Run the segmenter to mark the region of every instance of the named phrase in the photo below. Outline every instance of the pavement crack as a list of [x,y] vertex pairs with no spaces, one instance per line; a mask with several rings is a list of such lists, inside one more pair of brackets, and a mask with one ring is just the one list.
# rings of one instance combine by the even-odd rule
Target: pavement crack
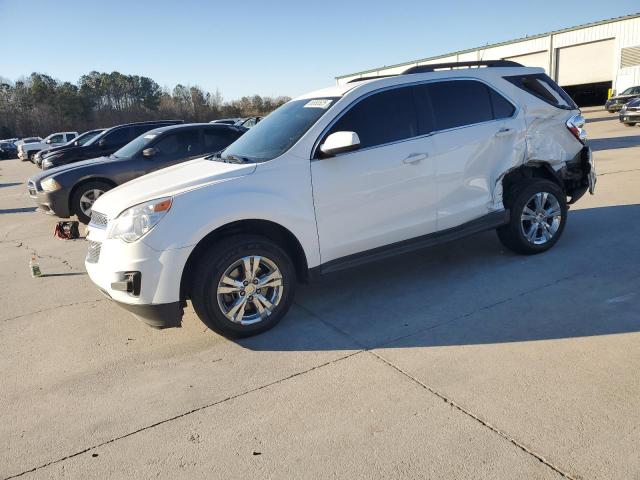
[[47,258],[55,260],[61,263],[70,270],[74,270],[74,268],[69,261],[61,257],[53,255],[48,255],[38,254],[35,248],[33,248],[26,244],[20,241],[14,241],[16,248],[24,248],[27,250],[31,251],[33,255],[40,259]]
[[99,448],[170,422],[177,420],[198,412],[220,405],[224,403],[244,396],[285,382],[311,372],[342,361],[357,355],[363,352],[361,349],[350,353],[338,358],[276,380],[225,398],[190,410],[143,427],[127,433],[88,447],[63,457],[40,465],[6,477],[2,480],[10,480],[62,462]]
[[476,422],[508,441],[526,454],[530,455],[563,477],[572,480],[578,480],[580,477],[575,477],[550,461],[537,452],[526,446],[510,435],[497,427],[484,420],[446,395],[426,384],[374,351],[369,350],[368,352],[387,365],[432,394],[441,399],[451,407],[469,417]]
[[86,304],[102,302],[107,300],[106,298],[97,299],[84,301],[80,301],[66,304],[57,305],[46,308],[39,310],[18,315],[13,317],[7,318],[1,320],[2,322],[6,322],[16,320],[24,317],[33,315],[65,307],[69,307]]
[[605,172],[597,174],[598,177],[603,176],[614,174],[622,173],[626,173],[631,172],[640,171],[640,169],[630,169],[626,170],[622,170]]

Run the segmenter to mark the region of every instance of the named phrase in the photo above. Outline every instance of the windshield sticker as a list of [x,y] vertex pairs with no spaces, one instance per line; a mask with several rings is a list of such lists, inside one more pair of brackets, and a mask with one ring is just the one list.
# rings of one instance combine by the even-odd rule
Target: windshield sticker
[[326,109],[331,105],[332,101],[331,99],[313,99],[315,100],[311,100],[304,105],[304,108],[317,108]]
[[149,134],[144,136],[144,139],[151,140],[157,136],[156,134]]

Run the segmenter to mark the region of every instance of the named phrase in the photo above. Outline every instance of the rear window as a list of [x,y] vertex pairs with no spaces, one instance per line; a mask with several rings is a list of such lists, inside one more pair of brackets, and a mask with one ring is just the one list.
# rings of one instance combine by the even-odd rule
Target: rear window
[[568,94],[549,77],[545,74],[534,74],[530,75],[521,75],[504,77],[505,79],[519,88],[533,95],[549,104],[558,108],[569,110],[577,109],[578,107]]

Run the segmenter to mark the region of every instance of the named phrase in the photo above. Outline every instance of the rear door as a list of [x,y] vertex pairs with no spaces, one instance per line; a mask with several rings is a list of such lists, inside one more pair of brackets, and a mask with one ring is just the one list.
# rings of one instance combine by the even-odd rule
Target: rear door
[[435,230],[437,193],[435,183],[435,164],[429,156],[432,149],[431,139],[426,131],[422,131],[416,108],[413,86],[401,86],[367,95],[348,108],[319,141],[320,145],[332,132],[349,131],[358,133],[361,143],[359,150],[339,154],[330,158],[314,158],[311,164],[313,193],[322,263],[429,233]]
[[437,181],[439,196],[437,214],[437,229],[442,230],[454,227],[488,214],[497,175],[502,171],[501,165],[513,164],[518,153],[514,143],[518,137],[518,132],[524,128],[524,122],[516,118],[516,107],[499,92],[480,81],[467,79],[430,82],[420,87],[421,94],[429,96],[433,109],[437,131],[434,136],[434,159],[437,165]]

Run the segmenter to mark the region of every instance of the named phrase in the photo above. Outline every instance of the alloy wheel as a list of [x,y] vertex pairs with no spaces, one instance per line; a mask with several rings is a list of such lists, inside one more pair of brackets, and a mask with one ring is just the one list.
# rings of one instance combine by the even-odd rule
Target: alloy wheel
[[232,322],[243,325],[250,325],[262,321],[270,315],[279,304],[283,293],[283,286],[282,275],[276,264],[267,257],[253,255],[243,257],[230,265],[225,271],[218,284],[217,291],[218,304],[225,317]]
[[559,203],[556,197],[552,194],[548,192],[539,192],[535,194],[526,202],[521,215],[521,229],[524,236],[530,243],[537,245],[544,245],[554,237],[560,226],[562,221],[562,211]]
[[80,208],[83,214],[90,218],[91,215],[92,207],[95,202],[105,191],[98,189],[90,189],[85,192],[80,198]]

